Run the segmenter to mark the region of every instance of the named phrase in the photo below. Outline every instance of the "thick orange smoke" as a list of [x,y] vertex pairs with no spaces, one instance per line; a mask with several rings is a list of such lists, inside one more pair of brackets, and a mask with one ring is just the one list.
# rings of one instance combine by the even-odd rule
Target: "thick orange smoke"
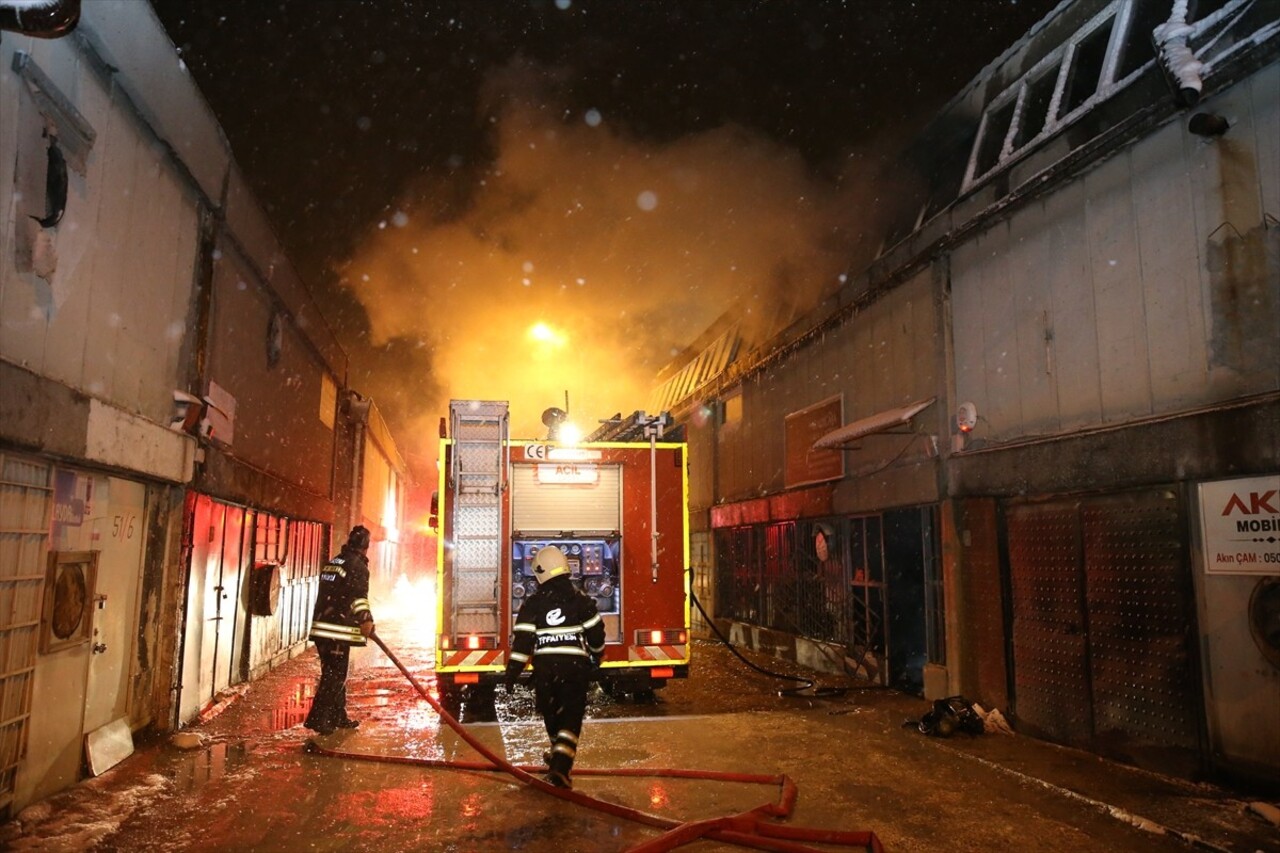
[[[344,269],[344,280],[368,311],[375,341],[408,340],[428,349],[441,400],[421,400],[419,433],[430,440],[450,398],[510,399],[513,437],[544,435],[539,416],[547,406],[564,406],[566,391],[573,418],[588,432],[604,417],[645,408],[656,372],[731,307],[748,321],[787,319],[835,287],[858,242],[849,190],[815,179],[797,153],[739,127],[724,127],[659,145],[635,140],[609,123],[608,112],[569,116],[544,93],[539,70],[518,62],[490,81],[498,155],[463,215],[447,223],[421,221],[408,212],[425,206],[411,196],[373,233]],[[540,338],[529,333],[536,323],[546,324]]]

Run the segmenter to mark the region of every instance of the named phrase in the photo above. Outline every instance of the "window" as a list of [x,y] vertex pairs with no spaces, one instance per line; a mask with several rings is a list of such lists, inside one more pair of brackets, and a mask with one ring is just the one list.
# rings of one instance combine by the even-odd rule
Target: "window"
[[983,115],[962,188],[967,191],[1065,127],[1090,108],[1115,93],[1154,58],[1149,28],[1161,19],[1158,0],[1116,0],[1073,33],[1071,37],[990,102]]
[[1107,82],[1103,78],[1103,72],[1107,57],[1107,49],[1111,38],[1113,19],[1107,19],[1073,43],[1067,57],[1065,68],[1065,100],[1059,114],[1065,116],[1071,114],[1091,100]]

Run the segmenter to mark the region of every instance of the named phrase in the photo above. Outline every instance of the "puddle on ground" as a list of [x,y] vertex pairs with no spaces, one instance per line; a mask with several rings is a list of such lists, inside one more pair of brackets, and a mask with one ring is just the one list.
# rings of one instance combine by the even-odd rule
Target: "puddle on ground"
[[283,731],[301,724],[309,712],[314,698],[315,682],[313,678],[296,679],[289,690],[285,692],[279,704],[266,715],[264,722],[268,731]]
[[249,754],[249,750],[243,741],[235,742],[218,742],[205,749],[182,754],[176,764],[174,775],[176,789],[187,793],[197,791],[209,783],[218,781],[245,762]]

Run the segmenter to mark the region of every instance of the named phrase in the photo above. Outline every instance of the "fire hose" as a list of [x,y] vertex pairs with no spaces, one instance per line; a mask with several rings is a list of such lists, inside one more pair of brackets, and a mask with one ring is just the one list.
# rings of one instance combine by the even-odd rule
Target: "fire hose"
[[662,830],[662,835],[632,847],[628,853],[663,853],[704,838],[749,848],[784,853],[823,853],[800,842],[809,842],[859,847],[871,853],[882,853],[883,847],[874,832],[795,827],[769,822],[766,818],[789,818],[797,796],[797,787],[786,774],[770,775],[675,769],[620,768],[614,770],[575,768],[574,776],[617,776],[682,778],[778,785],[778,802],[766,803],[735,815],[704,820],[683,822],[591,797],[582,792],[554,786],[529,772],[543,768],[513,765],[479,741],[429,693],[375,633],[370,636],[449,728],[486,759],[487,763],[364,754],[328,748],[310,741],[307,750],[317,754],[348,759],[458,769],[505,772],[523,783],[551,795],[600,812]]

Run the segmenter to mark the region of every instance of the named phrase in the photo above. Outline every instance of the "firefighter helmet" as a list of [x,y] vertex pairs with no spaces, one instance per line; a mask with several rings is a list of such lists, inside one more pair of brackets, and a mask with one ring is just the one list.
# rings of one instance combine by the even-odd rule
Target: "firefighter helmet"
[[535,577],[540,585],[545,583],[552,578],[569,573],[569,568],[564,553],[556,546],[546,546],[538,551],[534,558],[533,568]]
[[347,542],[348,547],[361,552],[367,551],[371,540],[370,532],[366,527],[359,525],[351,529]]

